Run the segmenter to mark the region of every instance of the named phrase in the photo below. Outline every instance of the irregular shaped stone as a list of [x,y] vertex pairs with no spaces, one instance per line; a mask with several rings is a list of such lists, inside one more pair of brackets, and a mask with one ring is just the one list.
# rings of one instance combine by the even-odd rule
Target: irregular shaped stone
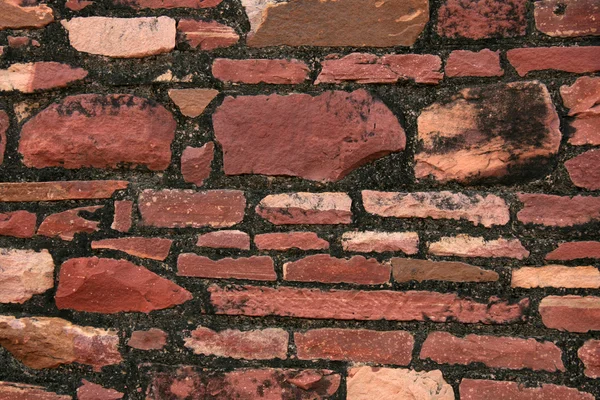
[[571,260],[587,258],[595,258],[600,259],[600,242],[590,241],[582,241],[580,242],[572,242],[560,243],[557,249],[554,250],[546,255],[546,260]]
[[165,279],[143,267],[138,266],[125,260],[118,260],[106,258],[86,257],[70,259],[63,263],[60,270],[58,288],[55,296],[56,306],[60,309],[70,309],[81,311],[102,313],[135,312],[146,312],[173,307],[192,299],[192,295],[187,291],[169,280]]
[[199,148],[186,147],[182,153],[181,160],[181,172],[185,181],[188,182],[193,183],[198,186],[202,186],[205,180],[209,178],[211,171],[211,166],[214,155],[214,142],[209,142]]
[[8,400],[72,400],[72,397],[67,395],[61,395],[47,391],[44,387],[24,384],[19,383],[5,382],[0,381],[0,398]]
[[73,200],[92,199],[101,199],[110,198],[115,191],[125,189],[128,187],[129,182],[125,181],[107,180],[99,180],[97,181],[72,181],[38,182],[0,183],[0,202],[24,202],[47,201]]
[[373,258],[367,259],[362,256],[355,256],[348,259],[342,258],[336,258],[326,254],[318,254],[305,257],[297,261],[288,262],[283,265],[283,279],[291,281],[333,283],[350,283],[370,285],[384,284],[389,282],[391,268],[389,264],[379,262]]
[[255,256],[235,259],[231,258],[225,258],[217,260],[212,260],[207,257],[201,256],[191,253],[184,253],[179,255],[177,265],[177,275],[194,277],[224,279],[237,279],[260,280],[273,281],[277,279],[272,258],[265,256]]
[[583,363],[585,367],[584,373],[586,377],[593,378],[600,378],[600,340],[587,340],[582,347],[580,347],[577,354],[579,358]]
[[233,28],[215,21],[198,21],[191,19],[182,19],[178,21],[177,30],[180,34],[180,43],[185,43],[194,49],[198,49],[206,51],[233,46],[239,41],[239,36]]
[[511,286],[525,288],[551,287],[562,288],[600,288],[600,272],[596,267],[590,266],[572,267],[556,265],[549,265],[541,267],[523,267],[512,271],[512,275]]
[[174,189],[156,190],[147,189],[141,192],[138,201],[138,207],[142,217],[142,225],[169,228],[175,228],[192,227],[196,228],[208,226],[216,228],[230,227],[241,222],[244,217],[246,202],[243,192],[238,190],[213,190],[201,192],[197,192],[190,190],[178,190]]
[[131,336],[127,343],[127,345],[133,348],[141,350],[162,350],[167,343],[167,335],[163,330],[152,328],[147,331],[133,331]]
[[182,114],[188,117],[197,117],[201,115],[210,102],[219,94],[219,90],[209,89],[171,89],[167,92],[169,96],[179,109]]
[[0,91],[17,91],[25,93],[32,93],[38,90],[45,90],[66,87],[69,83],[80,80],[86,77],[88,72],[81,68],[75,68],[68,65],[55,62],[34,62],[36,63],[19,64],[12,64],[8,69],[0,70]]
[[22,238],[29,238],[33,237],[36,228],[37,220],[36,214],[23,210],[1,213],[0,214],[0,235],[5,236],[10,236]]
[[484,49],[478,52],[474,52],[465,50],[455,50],[451,52],[449,57],[446,62],[445,69],[446,76],[451,77],[481,77],[504,76],[504,71],[500,65],[500,51],[492,51],[488,49]]
[[390,54],[379,57],[375,55],[366,53],[352,53],[342,58],[338,55],[328,56],[326,60],[322,62],[322,70],[314,84],[353,82],[365,84],[372,83],[395,83],[399,81],[411,80],[416,83],[431,84],[438,84],[444,75],[440,70],[442,65],[441,57],[435,55],[407,54]]
[[262,199],[255,209],[256,213],[270,222],[277,225],[292,224],[349,224],[352,222],[351,199],[346,193],[336,193],[328,192],[318,193],[299,192],[295,193],[285,193],[269,195]]
[[489,178],[539,177],[546,173],[544,166],[552,156],[557,154],[562,137],[559,127],[559,119],[546,86],[537,81],[490,85],[464,89],[448,102],[437,102],[424,109],[418,119],[418,138],[419,142],[415,156],[415,173],[417,178],[431,177],[442,182],[452,181],[469,182]]
[[153,9],[191,8],[194,9],[211,8],[220,4],[224,0],[113,0],[114,3],[128,6],[133,8],[140,9],[148,8]]
[[[280,2],[273,0],[242,0],[250,21],[251,27],[247,42],[250,47],[260,47],[286,45],[291,46],[326,46],[379,47],[410,46],[415,43],[429,19],[429,5],[427,0],[411,0],[399,2],[379,2],[375,0],[348,0],[341,2],[337,1],[305,0]],[[368,25],[370,29],[364,30]]]
[[576,196],[572,197],[542,194],[531,194],[519,193],[518,198],[525,206],[517,213],[517,217],[520,222],[527,224],[536,224],[562,227],[579,225],[600,220],[600,198],[591,196]]
[[433,192],[414,192],[410,193],[390,192],[383,192],[367,190],[362,191],[363,204],[367,212],[385,217],[449,219],[458,220],[465,219],[477,225],[481,224],[486,227],[490,227],[494,225],[506,225],[510,219],[509,209],[505,201],[498,196],[491,194],[484,196],[477,194],[454,193],[449,191]]
[[48,250],[44,249],[39,252],[31,250],[7,249],[1,248],[0,253],[0,303],[23,303],[32,298],[33,295],[41,294],[54,287],[54,262]]
[[77,390],[77,400],[118,400],[123,398],[124,394],[117,391],[113,389],[107,389],[102,386],[88,381],[84,379],[82,380],[82,384]]
[[520,76],[524,76],[532,71],[553,70],[575,73],[588,73],[600,71],[600,46],[584,46],[562,47],[536,47],[512,49],[507,51],[507,58]]
[[32,39],[26,36],[8,36],[7,38],[8,44],[10,48],[22,48],[30,46],[32,43]]
[[539,312],[542,318],[542,322],[548,328],[571,332],[584,333],[591,331],[600,331],[600,297],[590,296],[584,296],[568,295],[566,296],[548,296],[543,298],[539,305]]
[[294,176],[322,182],[337,181],[364,164],[405,148],[406,139],[405,134],[396,117],[383,102],[375,99],[362,88],[353,92],[331,91],[314,97],[308,94],[269,95],[226,97],[213,116],[213,124],[216,138],[223,148],[224,172],[228,175],[253,174]]
[[117,58],[141,58],[169,52],[174,49],[176,36],[176,23],[174,19],[165,16],[157,17],[119,18],[95,16],[91,17],[77,17],[67,21],[61,21],[62,25],[67,29],[70,43],[77,51]]
[[120,201],[114,201],[114,214],[113,221],[111,225],[111,229],[121,232],[127,232],[131,229],[132,223],[132,217],[133,201],[125,200]]
[[258,250],[275,250],[282,251],[294,249],[305,250],[323,250],[329,248],[329,242],[321,238],[314,232],[284,232],[280,233],[268,233],[255,235],[254,242]]
[[76,233],[93,233],[99,231],[99,226],[100,222],[89,220],[80,216],[81,212],[93,213],[98,210],[103,208],[103,206],[91,206],[87,207],[81,207],[50,215],[43,220],[39,227],[37,234],[50,237],[58,237],[63,240],[72,241]]
[[407,254],[416,254],[418,251],[419,237],[416,232],[388,232],[365,231],[361,232],[345,232],[342,236],[342,246],[345,251],[362,252],[390,252],[401,251]]
[[429,253],[440,256],[475,257],[488,257],[497,258],[501,257],[514,258],[521,260],[529,256],[529,251],[522,246],[521,242],[517,239],[507,239],[501,238],[494,240],[486,240],[482,237],[473,237],[463,234],[452,237],[442,237],[439,241],[429,244]]
[[561,400],[565,399],[574,400],[594,400],[594,396],[589,393],[578,391],[577,389],[551,384],[542,384],[537,387],[527,387],[521,383],[506,381],[480,380],[462,378],[462,380],[459,388],[460,392],[461,400],[486,400],[495,399],[518,400],[532,400],[536,399],[553,400]]
[[281,59],[248,59],[236,60],[230,59],[218,58],[214,60],[212,67],[212,73],[214,77],[222,81],[229,82],[252,84],[264,83],[273,84],[299,84],[308,79],[309,68],[304,62],[294,59],[289,60]]
[[444,379],[440,370],[418,372],[410,369],[379,368],[367,366],[349,368],[347,382],[347,400],[395,399],[442,400],[455,400],[453,389]]
[[[4,110],[0,110],[0,165],[3,163],[7,140],[6,133],[10,125],[10,120],[8,114]],[[0,50],[0,56],[2,53]]]
[[429,359],[440,364],[452,364],[469,365],[475,363],[482,363],[491,368],[526,369],[553,372],[565,370],[562,360],[562,351],[553,342],[540,342],[530,338],[526,339],[510,337],[467,335],[463,337],[458,337],[446,332],[431,332],[421,347],[420,357],[422,360]]
[[244,331],[229,329],[218,332],[205,327],[200,326],[191,332],[191,336],[185,339],[185,346],[190,349],[196,354],[202,354],[207,356],[228,357],[238,359],[258,360],[281,359],[287,359],[289,333],[281,328],[270,328],[259,330],[254,330]]
[[104,239],[102,240],[92,241],[91,246],[92,249],[110,249],[120,251],[137,257],[157,260],[162,261],[166,259],[170,251],[172,240],[163,238],[129,237],[124,238]]
[[560,92],[565,107],[569,109],[568,115],[576,118],[569,124],[574,131],[569,139],[569,144],[576,145],[600,145],[600,109],[597,105],[600,101],[600,77],[579,77],[572,86],[565,85],[560,87]]
[[53,10],[45,4],[40,4],[36,1],[29,2],[25,2],[18,0],[4,0],[0,2],[0,30],[9,29],[36,28],[41,28],[54,21]]
[[391,261],[393,277],[396,282],[408,282],[413,280],[419,282],[430,281],[469,282],[490,282],[497,281],[499,277],[498,273],[475,266],[459,262],[439,262],[426,260],[397,258],[392,258]]
[[93,1],[85,0],[66,0],[65,5],[65,7],[73,11],[80,11],[86,7],[91,5],[95,3]]
[[534,3],[534,12],[536,27],[538,30],[550,36],[560,37],[596,36],[600,35],[600,5],[594,0],[544,0]]
[[590,150],[575,157],[565,162],[565,166],[574,185],[589,190],[600,190],[600,150]]
[[167,169],[171,160],[171,143],[175,136],[176,123],[172,115],[161,105],[151,100],[124,94],[103,95],[91,94],[68,96],[59,103],[50,106],[24,124],[19,144],[19,151],[23,156],[23,162],[26,166],[35,168],[58,167],[73,169],[84,167],[107,168],[116,168],[123,164],[132,165],[143,165],[154,171]]
[[529,299],[522,299],[517,303],[511,304],[492,297],[489,302],[479,302],[466,298],[460,298],[456,294],[421,291],[409,291],[405,292],[393,291],[322,290],[287,287],[274,288],[250,286],[239,286],[221,287],[212,284],[208,289],[216,314],[258,316],[274,315],[301,318],[351,320],[423,321],[444,322],[451,320],[462,323],[502,324],[518,321],[524,318],[523,311],[529,307]]
[[294,332],[294,339],[298,358],[302,360],[310,360],[319,359],[386,364],[407,365],[411,362],[414,343],[414,337],[407,331],[380,331],[361,329],[336,329],[326,328],[324,329],[314,329],[303,332]]
[[55,368],[64,364],[78,363],[92,366],[98,373],[103,366],[118,364],[123,360],[118,350],[119,338],[116,332],[92,327],[75,325],[61,318],[36,317],[18,318],[11,316],[0,316],[0,345],[26,366],[34,369]]
[[199,236],[196,245],[201,247],[220,248],[227,248],[245,250],[250,250],[250,237],[247,233],[237,230],[225,230],[223,231],[218,231],[206,233]]

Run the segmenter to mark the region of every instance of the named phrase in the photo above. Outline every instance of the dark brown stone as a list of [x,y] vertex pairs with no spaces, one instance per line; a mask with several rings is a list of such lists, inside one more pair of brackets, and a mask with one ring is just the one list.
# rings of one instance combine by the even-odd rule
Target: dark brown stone
[[184,180],[187,182],[193,183],[198,186],[202,186],[205,180],[210,176],[212,163],[214,155],[214,142],[209,142],[198,148],[190,147],[186,147],[182,153],[181,158],[181,170]]
[[490,399],[514,400],[594,400],[594,396],[589,393],[579,391],[573,388],[551,384],[541,384],[536,387],[529,387],[517,382],[468,379],[462,379],[460,386],[460,400],[492,400]]
[[498,273],[475,266],[459,262],[438,262],[426,260],[398,258],[392,258],[391,263],[394,280],[398,282],[408,282],[412,280],[420,282],[433,280],[438,281],[461,282],[490,282],[497,281],[499,277]]
[[590,190],[600,190],[600,150],[590,150],[575,157],[565,162],[565,166],[573,183],[578,187],[584,188]]
[[521,193],[517,196],[524,206],[518,213],[517,217],[520,222],[527,224],[539,224],[549,226],[565,227],[584,224],[600,220],[600,197],[588,196],[576,196],[572,197],[542,194],[533,194]]
[[50,237],[57,237],[67,241],[73,241],[75,233],[93,233],[99,230],[99,222],[86,219],[79,214],[83,212],[93,213],[98,210],[103,208],[103,206],[90,206],[88,207],[82,207],[73,209],[58,213],[52,214],[45,218],[39,227],[37,234]]
[[167,341],[167,333],[159,329],[153,328],[146,331],[133,331],[131,336],[127,343],[127,345],[133,348],[141,350],[160,350],[166,345]]
[[265,256],[255,256],[243,258],[225,258],[217,260],[212,260],[207,257],[198,255],[191,253],[184,253],[179,255],[177,265],[177,275],[183,276],[224,279],[237,279],[260,280],[273,281],[277,279],[272,258]]
[[534,2],[535,7],[534,14],[537,29],[550,36],[557,37],[600,36],[600,4],[595,0],[542,0]]
[[34,235],[37,223],[37,219],[36,214],[22,210],[17,211],[0,213],[0,236],[10,236],[22,238],[30,238]]
[[117,250],[141,258],[147,258],[162,261],[166,259],[169,253],[172,243],[172,239],[158,238],[136,237],[125,237],[121,238],[107,239],[92,241],[91,246],[92,249],[106,249]]
[[537,47],[512,49],[507,51],[507,57],[509,61],[515,68],[520,76],[524,76],[531,71],[554,70],[575,73],[588,73],[600,71],[600,46],[584,46],[562,47]]
[[96,181],[67,181],[45,182],[0,183],[0,202],[24,202],[47,201],[73,200],[84,199],[101,199],[110,198],[115,191],[125,189],[129,186],[127,181],[102,180]]

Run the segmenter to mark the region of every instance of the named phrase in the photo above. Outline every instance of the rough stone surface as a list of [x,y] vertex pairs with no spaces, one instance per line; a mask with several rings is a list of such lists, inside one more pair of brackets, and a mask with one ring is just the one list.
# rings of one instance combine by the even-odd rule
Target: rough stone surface
[[500,84],[463,89],[449,102],[437,102],[423,109],[418,119],[418,144],[415,156],[415,174],[417,178],[432,177],[440,182],[453,181],[469,182],[487,178],[515,177],[519,175],[538,176],[547,171],[538,165],[544,163],[558,152],[561,140],[561,133],[559,129],[559,119],[546,86],[537,81]]
[[590,150],[575,157],[565,162],[565,166],[573,183],[575,186],[590,190],[600,190],[600,150]]
[[274,268],[273,260],[269,257],[265,256],[256,256],[241,258],[225,258],[217,260],[212,260],[207,257],[198,255],[191,253],[184,253],[179,255],[177,265],[177,275],[182,276],[223,279],[235,279],[258,280],[274,281],[277,277]]
[[353,82],[364,84],[371,83],[394,83],[400,81],[411,80],[417,83],[430,84],[437,84],[443,79],[444,73],[440,72],[442,64],[440,57],[435,55],[407,54],[390,54],[379,57],[375,55],[366,53],[353,53],[343,57],[337,56],[328,56],[328,59],[322,62],[322,70],[314,84]]
[[191,332],[191,336],[185,339],[185,346],[191,349],[196,354],[202,354],[207,356],[228,357],[237,359],[260,360],[267,360],[276,358],[283,359],[287,359],[289,333],[284,330],[279,328],[270,328],[259,330],[244,331],[229,329],[218,332],[208,328],[199,326]]
[[196,245],[202,247],[232,249],[249,250],[250,248],[250,237],[247,233],[237,230],[224,230],[220,231],[210,232],[199,236]]
[[573,131],[569,140],[569,144],[574,145],[600,145],[600,109],[597,105],[600,101],[600,77],[579,77],[572,86],[565,85],[560,87],[560,92],[565,107],[569,109],[568,115],[575,118],[570,124]]
[[539,312],[543,322],[546,327],[563,331],[583,333],[590,331],[600,331],[600,297],[590,296],[584,296],[569,295],[565,296],[548,296],[543,298],[539,305]]
[[73,258],[63,263],[60,270],[58,288],[55,296],[56,306],[60,309],[70,309],[81,311],[103,313],[132,312],[146,312],[173,307],[192,299],[192,295],[188,291],[150,271],[127,261],[104,258],[90,257],[86,258]]
[[35,168],[58,167],[73,169],[84,167],[109,168],[116,168],[123,164],[145,166],[154,171],[167,169],[171,161],[171,144],[175,135],[176,122],[171,114],[161,105],[151,100],[124,94],[101,95],[95,94],[81,94],[67,97],[60,102],[52,105],[25,123],[21,131],[19,151],[23,156],[23,162],[26,166]]
[[418,282],[429,281],[469,282],[491,282],[498,281],[499,277],[498,273],[494,271],[488,270],[475,266],[459,262],[440,262],[416,259],[396,258],[392,258],[391,261],[393,278],[397,282],[408,282],[413,280]]
[[593,378],[600,378],[600,340],[587,340],[582,347],[580,347],[578,351],[578,355],[579,359],[584,363],[585,369],[584,373],[586,377]]
[[547,400],[594,400],[594,396],[589,393],[578,391],[577,389],[551,384],[541,384],[536,387],[526,387],[525,385],[515,382],[486,380],[462,379],[459,389],[460,391],[461,400],[488,400],[492,399],[515,400],[535,400],[540,399]]
[[81,216],[81,212],[93,213],[104,207],[102,206],[91,206],[87,207],[81,207],[50,215],[43,220],[36,234],[51,237],[58,237],[63,240],[72,241],[76,233],[93,233],[100,230],[98,221],[93,221]]
[[560,37],[596,36],[600,35],[600,4],[595,0],[543,0],[534,3],[535,8],[534,11],[536,26],[538,30],[550,36]]
[[347,400],[398,399],[433,400],[455,400],[452,387],[444,379],[440,370],[418,372],[408,369],[377,368],[368,366],[351,367],[348,372],[347,385]]
[[92,241],[91,246],[92,249],[106,249],[117,250],[137,257],[157,260],[162,261],[166,259],[170,251],[172,243],[172,239],[158,238],[134,237],[122,237],[124,238],[107,239]]
[[525,369],[553,372],[565,370],[562,360],[562,351],[553,342],[539,342],[532,338],[526,339],[509,337],[470,335],[463,337],[458,337],[446,332],[434,332],[429,334],[421,349],[420,359],[429,359],[441,364],[456,364],[467,365],[479,362],[491,368]]
[[418,253],[419,235],[415,232],[388,232],[365,231],[361,232],[345,232],[342,236],[342,246],[345,251],[360,252],[393,252],[400,251],[406,254],[412,255]]
[[68,32],[70,43],[77,51],[117,58],[140,58],[172,51],[175,47],[176,31],[176,23],[174,19],[167,17],[115,18],[94,16],[92,17],[77,17],[67,21],[63,19],[62,24]]
[[45,249],[38,252],[32,250],[4,249],[0,249],[0,303],[23,303],[30,299],[33,295],[43,293],[54,286],[54,262],[52,257],[49,252]]
[[81,68],[75,68],[68,65],[55,62],[34,62],[36,63],[18,64],[12,64],[8,69],[0,70],[0,91],[17,91],[25,93],[32,93],[38,90],[42,90],[66,87],[69,83],[83,79],[88,75],[87,71]]
[[113,389],[107,389],[102,386],[88,381],[83,378],[82,385],[77,390],[77,400],[118,400],[123,398],[124,394],[117,391]]
[[0,2],[0,30],[9,29],[36,28],[41,28],[54,21],[53,9],[45,4],[37,4],[37,2],[25,2],[17,0],[4,0]]
[[[7,140],[6,133],[10,125],[10,120],[8,114],[4,110],[0,110],[0,165],[3,163]],[[2,53],[0,51],[0,56]]]
[[422,291],[409,291],[405,292],[391,291],[322,290],[285,287],[274,288],[249,286],[220,287],[212,284],[208,289],[210,293],[210,298],[217,314],[256,316],[274,315],[301,318],[350,320],[426,321],[436,322],[445,322],[451,319],[456,322],[494,324],[507,323],[522,320],[524,311],[529,305],[528,298],[513,304],[495,298],[487,304],[460,297],[452,293],[442,293]]
[[517,217],[520,222],[527,224],[539,224],[549,226],[565,227],[584,224],[600,220],[600,198],[591,196],[576,196],[572,197],[542,194],[529,194],[519,193],[518,198],[524,204],[523,208],[518,212]]
[[429,245],[429,253],[440,256],[477,257],[490,257],[497,258],[501,257],[514,258],[521,260],[529,256],[529,251],[525,249],[518,239],[507,239],[501,238],[493,240],[486,240],[482,237],[473,237],[463,234],[453,237],[442,237],[440,240]]
[[206,51],[233,46],[239,41],[239,36],[233,28],[215,21],[198,21],[191,19],[183,19],[178,21],[177,30],[181,35],[180,40],[194,49],[198,49]]
[[95,181],[67,181],[45,182],[0,183],[0,202],[21,202],[44,201],[76,200],[81,199],[99,199],[110,198],[115,191],[127,188],[129,182],[125,181],[105,180],[107,181],[99,180]]
[[128,346],[139,350],[162,350],[167,343],[168,334],[163,331],[156,328],[152,328],[146,331],[133,331],[130,338],[127,343]]
[[285,280],[307,282],[338,283],[350,283],[370,285],[376,285],[388,283],[390,279],[390,274],[391,268],[389,264],[379,262],[373,258],[368,259],[362,256],[355,256],[348,259],[332,257],[328,254],[309,255],[297,261],[288,262],[283,265],[283,276]]
[[500,51],[492,51],[488,49],[484,49],[478,52],[474,52],[466,50],[455,50],[451,52],[445,66],[445,74],[449,77],[486,77],[501,76],[505,73],[500,64]]
[[413,335],[405,331],[378,331],[362,329],[336,329],[326,328],[324,329],[316,329],[294,333],[294,342],[296,346],[298,358],[302,360],[322,359],[384,364],[407,365],[411,362],[414,343]]
[[314,97],[308,94],[269,95],[226,97],[213,116],[214,135],[223,149],[224,172],[228,175],[253,174],[294,176],[322,182],[337,181],[364,164],[405,148],[406,140],[405,134],[396,117],[382,101],[373,98],[364,88],[349,93],[341,91],[330,91]]
[[559,244],[558,248],[554,250],[546,255],[546,260],[570,260],[590,258],[600,259],[600,242],[588,241],[583,241],[579,242],[568,242]]
[[352,222],[351,199],[346,193],[336,193],[328,192],[318,193],[299,192],[295,193],[286,193],[269,195],[262,199],[256,208],[256,213],[270,222],[277,225],[292,224],[349,224]]
[[234,190],[213,190],[201,192],[197,192],[190,190],[177,190],[173,189],[157,190],[148,189],[141,192],[138,201],[138,205],[142,218],[142,224],[146,226],[173,228],[192,227],[196,228],[208,226],[216,228],[229,227],[240,223],[244,217],[246,202],[243,191]]
[[93,1],[85,0],[67,0],[65,3],[65,7],[73,11],[80,11],[86,7],[91,5],[95,3]]
[[114,201],[114,214],[113,221],[111,225],[111,229],[124,233],[129,231],[132,225],[132,221],[133,201],[126,200]]
[[0,316],[0,345],[26,366],[34,369],[55,368],[64,364],[78,363],[92,366],[98,373],[103,366],[118,364],[123,360],[118,350],[119,338],[116,332],[92,327],[74,325],[64,319],[43,317],[17,318],[10,316]]
[[8,400],[72,400],[72,397],[67,395],[61,395],[47,391],[44,387],[24,384],[0,381],[0,398]]
[[533,71],[552,70],[576,73],[588,73],[600,71],[600,46],[562,47],[557,46],[555,47],[537,47],[512,49],[507,51],[507,57],[509,61],[517,71],[520,76],[524,76]]
[[218,58],[213,62],[212,69],[212,73],[214,77],[222,81],[235,83],[256,84],[260,83],[275,84],[298,84],[302,83],[309,78],[309,68],[304,62],[294,59],[289,60],[281,59],[250,59],[236,60],[230,59]]
[[36,214],[22,210],[3,213],[0,213],[0,236],[11,236],[21,238],[31,238],[35,232],[37,221]]
[[[410,0],[399,2],[380,2],[376,0],[347,0],[342,2],[329,0],[306,0],[279,2],[272,0],[243,0],[242,3],[250,20],[251,30],[247,42],[250,47],[260,47],[286,45],[291,46],[330,46],[375,47],[409,46],[415,43],[429,19],[429,5],[427,0]],[[370,30],[364,30],[365,26],[369,26]]]
[[113,0],[114,3],[119,4],[126,5],[133,8],[140,9],[162,9],[185,8],[199,9],[216,7],[224,0]]
[[293,249],[306,250],[324,250],[329,248],[329,242],[321,238],[314,232],[286,232],[284,233],[273,233],[259,234],[254,237],[254,242],[258,250],[271,250],[284,251]]
[[211,172],[211,168],[214,156],[214,142],[209,142],[199,148],[191,147],[186,147],[183,151],[181,157],[181,172],[185,181],[192,183],[198,186],[202,186],[205,180],[209,178]]
[[184,116],[195,118],[202,114],[208,105],[219,93],[219,91],[214,89],[170,89],[168,92],[169,96]]
[[591,288],[596,289],[600,288],[600,272],[597,267],[589,266],[572,267],[556,265],[549,265],[541,267],[523,267],[512,271],[512,277],[511,286],[525,288],[551,287],[562,288]]

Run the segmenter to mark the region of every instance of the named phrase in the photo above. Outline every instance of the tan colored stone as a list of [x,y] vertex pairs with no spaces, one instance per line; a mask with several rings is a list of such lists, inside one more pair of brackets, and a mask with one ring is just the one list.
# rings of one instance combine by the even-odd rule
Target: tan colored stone
[[201,115],[210,102],[219,94],[219,91],[214,89],[170,89],[167,94],[180,110],[183,115],[194,118]]
[[12,64],[8,69],[0,70],[0,91],[19,91],[25,93],[32,93],[38,90],[44,90],[65,87],[71,82],[80,80],[86,77],[88,73],[84,69],[78,68],[74,68],[68,65],[55,62],[35,62],[37,63],[17,64]]
[[[37,4],[37,2],[25,2],[18,0],[2,0],[0,3],[0,30],[9,29],[36,28],[41,28],[51,23],[54,19],[53,10],[45,4]],[[22,5],[24,4],[32,4],[30,5]]]
[[475,266],[459,262],[438,262],[426,260],[399,258],[391,258],[393,277],[396,282],[407,282],[414,280],[419,282],[426,281],[475,282],[490,282],[497,281],[499,277],[498,273]]
[[115,191],[127,188],[129,182],[125,181],[105,180],[107,181],[99,180],[95,181],[71,181],[37,182],[0,183],[0,202],[24,202],[47,201],[73,200],[84,199],[101,199],[110,198]]
[[338,193],[326,192],[320,193],[298,192],[296,193],[286,193],[269,195],[262,199],[255,209],[256,213],[276,225],[291,224],[348,224],[352,222],[351,199],[346,193]]
[[440,240],[429,245],[429,253],[440,256],[477,257],[491,257],[496,258],[500,257],[515,258],[520,260],[529,257],[529,251],[522,246],[521,242],[517,239],[506,239],[502,238],[494,240],[486,240],[482,237],[474,237],[463,234],[452,237],[442,237]]
[[562,288],[600,288],[600,272],[597,267],[589,266],[582,266],[574,267],[555,265],[549,265],[541,267],[523,267],[512,271],[512,277],[511,286],[525,288],[551,287]]
[[345,232],[342,236],[342,246],[345,251],[360,252],[393,252],[400,251],[410,255],[418,253],[419,235],[415,232],[388,232],[364,231],[362,232]]
[[31,250],[7,249],[0,249],[0,303],[23,303],[28,300],[34,295],[43,293],[54,286],[54,263],[52,257],[49,252],[45,249],[38,252]]

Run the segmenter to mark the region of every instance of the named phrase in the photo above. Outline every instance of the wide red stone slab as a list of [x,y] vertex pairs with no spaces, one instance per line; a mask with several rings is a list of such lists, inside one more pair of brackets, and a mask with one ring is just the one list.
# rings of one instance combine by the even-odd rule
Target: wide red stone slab
[[551,70],[568,72],[573,73],[588,73],[600,71],[600,46],[588,46],[560,47],[537,47],[512,49],[507,51],[507,57],[509,61],[517,71],[520,76],[524,76],[530,72],[534,71]]
[[83,79],[88,75],[87,71],[81,68],[75,68],[68,65],[55,62],[34,62],[36,63],[19,64],[12,64],[7,70],[0,70],[0,91],[19,91],[25,93],[32,93],[39,90],[43,90],[66,87],[69,83]]
[[395,252],[400,251],[406,254],[412,255],[418,253],[419,237],[417,232],[391,232],[369,231],[350,231],[343,233],[341,241],[342,243],[342,248],[346,251],[367,253],[372,252],[382,253],[385,252]]
[[[520,222],[528,224],[538,224],[542,225],[564,227],[584,224],[600,220],[600,198],[592,196],[576,196],[572,197],[542,194],[531,194],[519,193],[518,198],[524,204],[523,208],[518,212],[517,217]],[[593,174],[593,170],[587,173]]]
[[564,296],[548,296],[542,299],[539,306],[539,312],[543,322],[546,327],[563,331],[582,333],[590,331],[600,331],[600,297],[592,296],[585,296],[568,295]]
[[177,263],[177,275],[184,276],[205,278],[234,279],[264,280],[271,281],[277,278],[274,268],[273,260],[269,257],[265,256],[256,256],[240,258],[225,258],[217,260],[213,260],[207,257],[198,255],[191,253],[184,253],[179,255]]
[[459,387],[461,400],[489,400],[493,399],[512,400],[571,400],[594,400],[594,396],[590,393],[582,392],[574,388],[558,385],[541,383],[537,386],[524,385],[517,382],[468,379],[462,379]]
[[552,37],[566,37],[595,36],[600,35],[600,4],[595,0],[543,0],[534,2],[534,12],[536,27],[538,30]]
[[215,231],[200,235],[196,243],[196,246],[214,248],[227,248],[245,250],[250,250],[250,237],[247,233],[237,230],[223,230],[221,231]]
[[307,250],[321,250],[329,248],[329,242],[321,238],[315,232],[284,232],[280,233],[268,233],[255,235],[254,242],[258,250],[274,250],[283,251],[292,249]]
[[288,60],[284,59],[249,59],[239,60],[218,58],[213,62],[212,69],[212,73],[214,77],[222,81],[228,82],[252,84],[264,83],[273,84],[299,84],[308,79],[309,69],[307,65],[303,62],[295,59]]
[[546,260],[571,260],[589,258],[593,258],[600,259],[600,242],[592,241],[582,241],[578,242],[570,242],[560,243],[556,249],[546,255]]
[[101,199],[110,198],[115,191],[127,188],[129,182],[125,181],[107,180],[99,180],[95,181],[66,181],[44,182],[1,183],[0,184],[0,202],[22,202],[45,201],[75,200],[80,199]]
[[255,209],[256,213],[270,222],[276,225],[295,224],[348,224],[352,222],[351,198],[345,193],[336,193],[326,192],[320,193],[299,192],[295,193],[285,193],[268,195],[259,202]]

